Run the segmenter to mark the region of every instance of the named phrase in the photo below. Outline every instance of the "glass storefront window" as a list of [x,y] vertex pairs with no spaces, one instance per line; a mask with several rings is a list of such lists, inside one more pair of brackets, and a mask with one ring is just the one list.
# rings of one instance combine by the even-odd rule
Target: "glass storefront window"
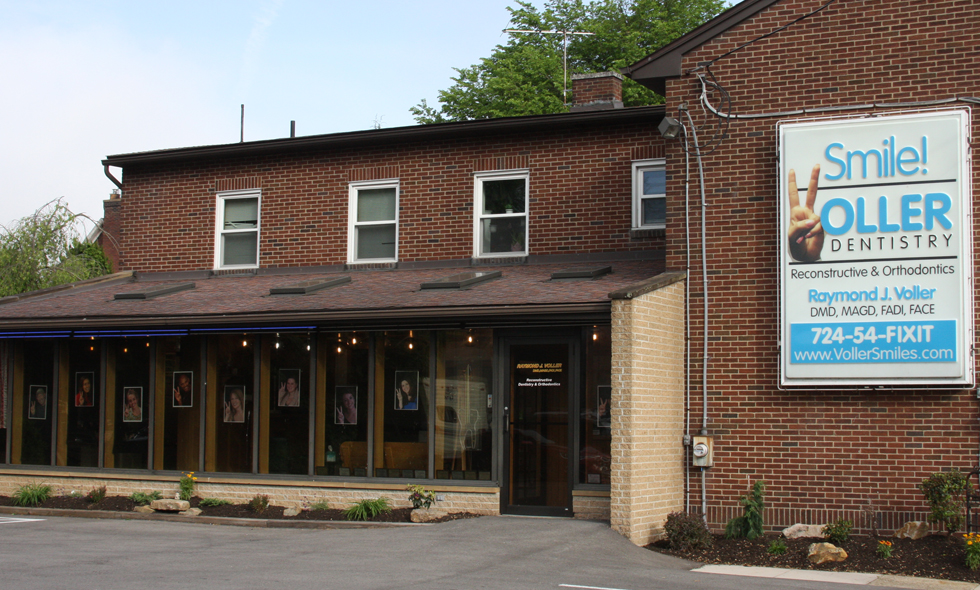
[[52,340],[25,340],[15,356],[14,396],[12,400],[13,416],[20,419],[13,423],[11,462],[15,464],[36,465],[50,465],[52,461],[52,427],[57,409],[57,398],[54,379],[56,342]]
[[318,352],[317,413],[317,434],[315,448],[315,474],[320,475],[332,475],[348,477],[366,477],[368,473],[368,437],[370,414],[369,391],[369,361],[370,337],[366,334],[350,332],[320,334]]
[[101,354],[101,342],[94,339],[72,339],[68,345],[68,364],[67,383],[59,384],[61,391],[67,393],[67,398],[59,402],[59,418],[66,417],[66,428],[59,428],[59,441],[58,464],[69,466],[99,467],[99,429],[101,400],[99,383]]
[[437,332],[435,396],[435,479],[491,480],[492,459],[492,411],[491,407],[492,383],[493,333],[491,329]]
[[263,358],[262,367],[269,367],[263,378],[263,389],[260,404],[261,411],[260,434],[262,438],[259,465],[259,473],[288,474],[308,474],[310,397],[311,386],[310,381],[310,338],[305,334],[263,335]]
[[378,336],[375,364],[375,439],[374,458],[375,476],[384,477],[424,479],[428,477],[429,437],[429,367],[430,333],[421,331],[390,331]]
[[585,354],[585,387],[580,413],[579,483],[588,484],[610,484],[610,454],[611,428],[610,414],[612,409],[611,390],[611,329],[607,326],[593,328],[586,337]]
[[148,339],[122,339],[108,342],[107,353],[106,398],[105,407],[105,449],[104,466],[108,468],[145,469],[148,465],[149,418],[150,398],[150,343]]
[[200,445],[201,413],[204,401],[201,394],[205,380],[202,368],[202,341],[199,337],[184,336],[158,338],[156,348],[156,380],[154,450],[154,469],[196,471],[200,470]]
[[252,473],[252,463],[254,376],[258,338],[252,335],[228,335],[211,336],[208,345],[207,422],[205,471],[239,473]]

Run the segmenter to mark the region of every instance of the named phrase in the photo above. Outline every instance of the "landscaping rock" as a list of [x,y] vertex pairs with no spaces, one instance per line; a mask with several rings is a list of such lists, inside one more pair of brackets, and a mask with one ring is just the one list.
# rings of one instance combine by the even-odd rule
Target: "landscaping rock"
[[802,538],[824,538],[822,531],[824,525],[798,524],[800,523],[791,526],[783,530],[782,533],[784,537],[789,539]]
[[420,523],[430,522],[448,516],[449,512],[447,510],[438,508],[420,508],[412,511],[410,515],[411,522]]
[[134,508],[134,512],[147,514],[156,512],[154,510],[154,509],[149,506],[144,506],[140,505],[142,506],[137,506]]
[[202,510],[198,508],[190,508],[181,512],[177,513],[181,516],[197,516],[201,514]]
[[286,517],[290,517],[297,516],[300,514],[300,509],[293,507],[287,507],[282,514]]
[[808,553],[808,560],[812,563],[819,565],[828,562],[838,562],[846,560],[847,556],[846,551],[829,543],[814,543],[809,546]]
[[179,500],[162,499],[160,500],[155,500],[149,505],[154,511],[163,512],[180,512],[188,510],[191,504],[187,501]]
[[906,538],[916,540],[921,539],[929,534],[930,531],[928,523],[923,521],[912,521],[908,522],[895,532],[894,537],[897,538],[902,539]]

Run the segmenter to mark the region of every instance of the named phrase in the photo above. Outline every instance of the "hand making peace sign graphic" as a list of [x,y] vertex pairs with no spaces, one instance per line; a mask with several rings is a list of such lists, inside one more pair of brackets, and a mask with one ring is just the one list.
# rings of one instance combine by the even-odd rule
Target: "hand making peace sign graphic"
[[820,168],[818,163],[812,170],[810,181],[808,186],[805,205],[801,207],[796,179],[795,170],[790,170],[788,174],[788,193],[790,206],[788,236],[790,253],[794,260],[804,262],[817,261],[820,257],[824,241],[824,233],[820,218],[813,210],[816,197]]

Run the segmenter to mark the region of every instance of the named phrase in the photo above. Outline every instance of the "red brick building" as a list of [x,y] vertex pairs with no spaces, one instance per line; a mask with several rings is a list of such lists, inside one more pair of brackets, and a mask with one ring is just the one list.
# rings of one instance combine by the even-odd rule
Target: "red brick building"
[[[869,524],[862,511],[871,508],[881,529],[897,528],[910,519],[926,520],[927,507],[917,485],[931,473],[954,468],[968,470],[978,465],[978,407],[974,387],[817,387],[800,390],[780,387],[780,247],[786,231],[779,223],[779,123],[966,109],[973,137],[978,129],[974,107],[980,94],[976,49],[980,41],[980,6],[972,2],[941,1],[829,2],[822,0],[747,0],[629,68],[628,76],[667,95],[667,114],[688,124],[685,111],[691,115],[703,148],[706,212],[702,217],[696,185],[691,190],[691,256],[685,256],[684,155],[680,141],[667,143],[667,268],[689,270],[692,355],[688,374],[692,397],[687,430],[697,434],[701,426],[704,319],[702,265],[707,264],[708,323],[707,432],[714,436],[714,464],[702,480],[698,471],[692,472],[687,493],[691,509],[698,510],[705,493],[708,522],[718,528],[741,511],[737,500],[755,481],[764,480],[768,489],[766,524],[777,529],[797,522],[822,523],[844,516],[864,530]],[[963,179],[967,189],[977,194],[977,163],[974,159]],[[702,227],[706,230],[706,256],[702,257],[699,243]],[[713,117],[704,101],[731,117]],[[964,326],[970,338],[975,321],[968,317]],[[819,185],[828,184],[829,161]],[[972,370],[973,352],[964,350]],[[693,181],[698,178],[692,153]]]

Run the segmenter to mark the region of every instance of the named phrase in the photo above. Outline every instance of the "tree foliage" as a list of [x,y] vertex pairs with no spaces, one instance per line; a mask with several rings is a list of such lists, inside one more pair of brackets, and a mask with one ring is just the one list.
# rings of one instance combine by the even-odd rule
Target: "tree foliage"
[[[546,30],[592,32],[592,36],[568,36],[568,74],[616,71],[641,59],[718,14],[727,5],[723,0],[547,0],[541,11],[526,0],[517,0],[517,8],[507,7],[511,15],[509,28],[540,31]],[[439,91],[439,108],[428,105],[425,99],[410,110],[419,124],[565,112],[567,108],[563,102],[562,34],[510,34],[506,44],[496,46],[490,56],[467,68],[454,68],[457,73],[448,89]],[[627,78],[623,87],[623,101],[626,106],[638,106],[661,103],[664,98]]]
[[79,229],[81,216],[72,212],[61,199],[47,203],[33,214],[14,222],[10,227],[0,226],[0,267],[3,271],[0,275],[0,297],[51,287],[70,282],[83,280],[111,273],[111,263],[99,245],[85,242],[80,239]]

